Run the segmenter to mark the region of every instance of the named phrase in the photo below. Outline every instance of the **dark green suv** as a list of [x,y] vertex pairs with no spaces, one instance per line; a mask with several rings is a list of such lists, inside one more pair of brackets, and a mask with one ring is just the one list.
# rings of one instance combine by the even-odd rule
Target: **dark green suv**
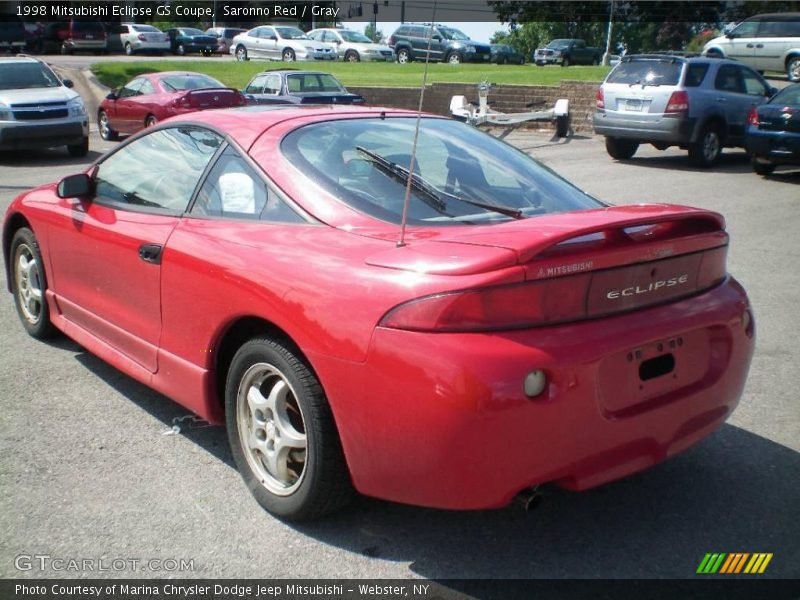
[[425,24],[403,24],[389,37],[389,45],[394,49],[398,63],[406,63],[415,60],[425,60],[427,54],[430,39],[430,53],[429,57],[431,61],[441,61],[457,64],[464,62],[490,62],[492,57],[490,45],[471,40],[467,35],[457,29],[436,24],[423,23]]

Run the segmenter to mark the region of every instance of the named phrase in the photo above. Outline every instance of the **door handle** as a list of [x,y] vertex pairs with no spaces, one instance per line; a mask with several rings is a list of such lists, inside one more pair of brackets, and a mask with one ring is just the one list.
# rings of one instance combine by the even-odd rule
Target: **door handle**
[[722,97],[717,97],[717,102],[725,102],[727,101],[726,98]]
[[139,256],[143,261],[155,264],[160,264],[163,246],[159,244],[148,244],[140,245],[138,252]]
[[755,48],[762,48],[765,46],[762,44],[756,44]]
[[745,45],[747,46],[745,47],[749,48],[753,48],[755,44],[749,43]]

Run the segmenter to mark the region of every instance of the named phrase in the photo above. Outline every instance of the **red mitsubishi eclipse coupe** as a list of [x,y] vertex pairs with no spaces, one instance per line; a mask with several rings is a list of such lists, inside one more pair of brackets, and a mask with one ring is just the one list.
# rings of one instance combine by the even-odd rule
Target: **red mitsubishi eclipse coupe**
[[[667,204],[612,207],[597,201],[514,148],[454,119],[423,116],[414,165],[410,164],[416,115],[391,109],[261,106],[181,115],[144,131],[101,158],[87,171],[23,194],[8,207],[2,240],[9,283],[23,326],[36,338],[60,330],[98,356],[214,423],[226,423],[232,452],[249,489],[268,511],[292,519],[319,517],[344,505],[353,491],[394,501],[453,509],[499,507],[545,481],[579,491],[640,471],[694,444],[718,428],[737,406],[753,350],[754,323],[746,292],[726,271],[727,236],[720,214]],[[408,227],[399,243],[406,199]]]

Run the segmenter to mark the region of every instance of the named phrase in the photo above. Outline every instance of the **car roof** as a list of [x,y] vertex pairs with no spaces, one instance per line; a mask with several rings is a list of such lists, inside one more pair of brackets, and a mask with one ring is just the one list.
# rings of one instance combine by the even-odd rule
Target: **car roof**
[[[416,116],[416,111],[382,107],[357,107],[341,105],[253,105],[237,108],[199,111],[170,118],[167,122],[189,122],[214,128],[228,134],[245,149],[249,149],[255,141],[263,132],[280,123],[291,120],[303,118],[305,120],[326,121],[334,119],[388,115],[395,116]],[[426,114],[425,116],[438,117]]]
[[0,55],[0,63],[15,63],[20,62],[37,63],[41,63],[42,61],[36,58],[27,56],[17,56],[1,57]]
[[633,60],[659,60],[679,62],[692,63],[700,62],[718,64],[742,64],[733,59],[721,58],[716,58],[700,55],[671,54],[669,53],[646,53],[644,54],[632,54],[626,55],[621,58],[620,62],[629,62]]
[[326,72],[313,71],[289,68],[279,68],[281,69],[266,70],[255,74],[254,77],[259,75],[272,74],[290,75],[291,74],[314,75],[327,75],[334,76],[330,73]]

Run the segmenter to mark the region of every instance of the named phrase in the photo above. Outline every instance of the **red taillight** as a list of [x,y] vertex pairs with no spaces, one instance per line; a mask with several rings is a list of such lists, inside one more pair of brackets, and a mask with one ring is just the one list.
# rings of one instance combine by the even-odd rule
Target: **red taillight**
[[664,113],[675,113],[688,112],[689,108],[689,99],[686,91],[676,91],[671,94]]
[[756,107],[751,107],[748,117],[748,124],[755,126],[757,126],[760,124]]
[[380,326],[407,330],[428,331],[472,331],[519,328],[579,319],[585,316],[586,296],[591,277],[587,275],[576,276],[436,295],[414,300],[396,307],[383,317]]
[[146,41],[146,37],[145,34],[141,33],[136,37],[141,41]]
[[236,96],[236,100],[235,102],[236,106],[243,106],[247,105],[247,100],[246,98],[243,94],[239,93]]
[[596,93],[596,108],[602,109],[605,105],[604,104],[604,93],[602,88],[598,88],[597,92]]

